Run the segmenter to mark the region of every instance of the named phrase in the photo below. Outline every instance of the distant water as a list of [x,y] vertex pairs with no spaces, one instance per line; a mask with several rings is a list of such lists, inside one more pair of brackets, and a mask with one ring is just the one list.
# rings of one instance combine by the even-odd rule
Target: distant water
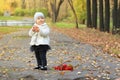
[[29,26],[33,25],[33,21],[29,21],[25,20],[21,21],[12,20],[2,21],[0,19],[0,26]]

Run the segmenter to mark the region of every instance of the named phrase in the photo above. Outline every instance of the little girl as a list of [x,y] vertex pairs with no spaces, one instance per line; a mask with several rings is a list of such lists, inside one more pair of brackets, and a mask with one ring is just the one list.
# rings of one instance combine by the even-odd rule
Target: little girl
[[30,46],[31,51],[34,51],[35,53],[36,60],[37,62],[37,67],[33,68],[36,69],[47,70],[47,63],[46,54],[47,52],[50,48],[49,43],[50,41],[49,36],[50,30],[48,26],[45,22],[45,18],[43,13],[41,12],[36,12],[34,16],[34,19],[35,23],[31,29],[29,31],[29,36],[31,36],[31,43],[30,41],[31,48]]

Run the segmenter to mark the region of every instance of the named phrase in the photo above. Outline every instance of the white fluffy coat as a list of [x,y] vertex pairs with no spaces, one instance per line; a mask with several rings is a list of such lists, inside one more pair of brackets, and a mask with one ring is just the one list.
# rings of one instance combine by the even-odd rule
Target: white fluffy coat
[[33,32],[32,30],[33,26],[29,31],[29,36],[31,36],[32,37],[30,43],[30,45],[49,45],[50,43],[49,35],[50,31],[50,30],[47,24],[45,23],[41,25],[33,24],[39,27],[39,32]]

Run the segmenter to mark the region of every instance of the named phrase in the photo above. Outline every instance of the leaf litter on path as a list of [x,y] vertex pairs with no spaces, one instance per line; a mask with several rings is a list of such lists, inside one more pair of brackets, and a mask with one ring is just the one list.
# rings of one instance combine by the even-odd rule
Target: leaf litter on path
[[[17,38],[12,38],[10,39],[8,44],[6,44],[6,47],[4,47],[0,46],[1,48],[1,53],[5,53],[4,54],[4,55],[2,54],[2,56],[0,60],[0,66],[6,68],[2,71],[0,71],[1,74],[7,73],[6,77],[7,76],[13,78],[17,78],[15,77],[16,75],[19,79],[23,79],[25,78],[29,75],[31,75],[35,78],[39,79],[43,78],[44,79],[55,80],[68,78],[69,75],[69,79],[84,78],[92,79],[95,78],[95,79],[100,78],[107,78],[105,79],[114,78],[118,78],[116,77],[120,76],[120,63],[119,59],[111,56],[107,54],[104,54],[102,50],[93,46],[90,46],[92,45],[82,43],[69,37],[64,35],[64,34],[53,31],[50,35],[51,37],[51,44],[52,50],[49,51],[47,55],[48,65],[48,69],[47,73],[35,70],[32,69],[36,64],[34,53],[29,52],[29,42],[27,42],[31,39],[28,37],[23,38],[25,39]],[[72,71],[66,71],[60,72],[55,70],[54,71],[52,67],[56,65],[63,64],[61,63],[71,64],[74,66],[74,70]],[[26,35],[27,33],[27,31],[24,32],[26,33],[21,32],[23,33],[18,32],[17,35],[14,34],[13,36]],[[8,70],[7,72],[6,69],[8,69]],[[6,63],[4,64],[1,63]],[[10,69],[11,67],[11,70],[9,70]]]

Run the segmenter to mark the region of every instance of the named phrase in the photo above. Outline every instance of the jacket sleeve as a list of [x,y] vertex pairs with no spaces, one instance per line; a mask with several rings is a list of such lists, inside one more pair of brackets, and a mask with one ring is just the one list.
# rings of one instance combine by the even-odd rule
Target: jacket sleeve
[[32,35],[36,33],[32,31],[32,27],[29,31],[29,36],[34,36]]
[[40,28],[40,35],[45,37],[49,35],[50,31],[49,27],[46,25],[41,27]]

